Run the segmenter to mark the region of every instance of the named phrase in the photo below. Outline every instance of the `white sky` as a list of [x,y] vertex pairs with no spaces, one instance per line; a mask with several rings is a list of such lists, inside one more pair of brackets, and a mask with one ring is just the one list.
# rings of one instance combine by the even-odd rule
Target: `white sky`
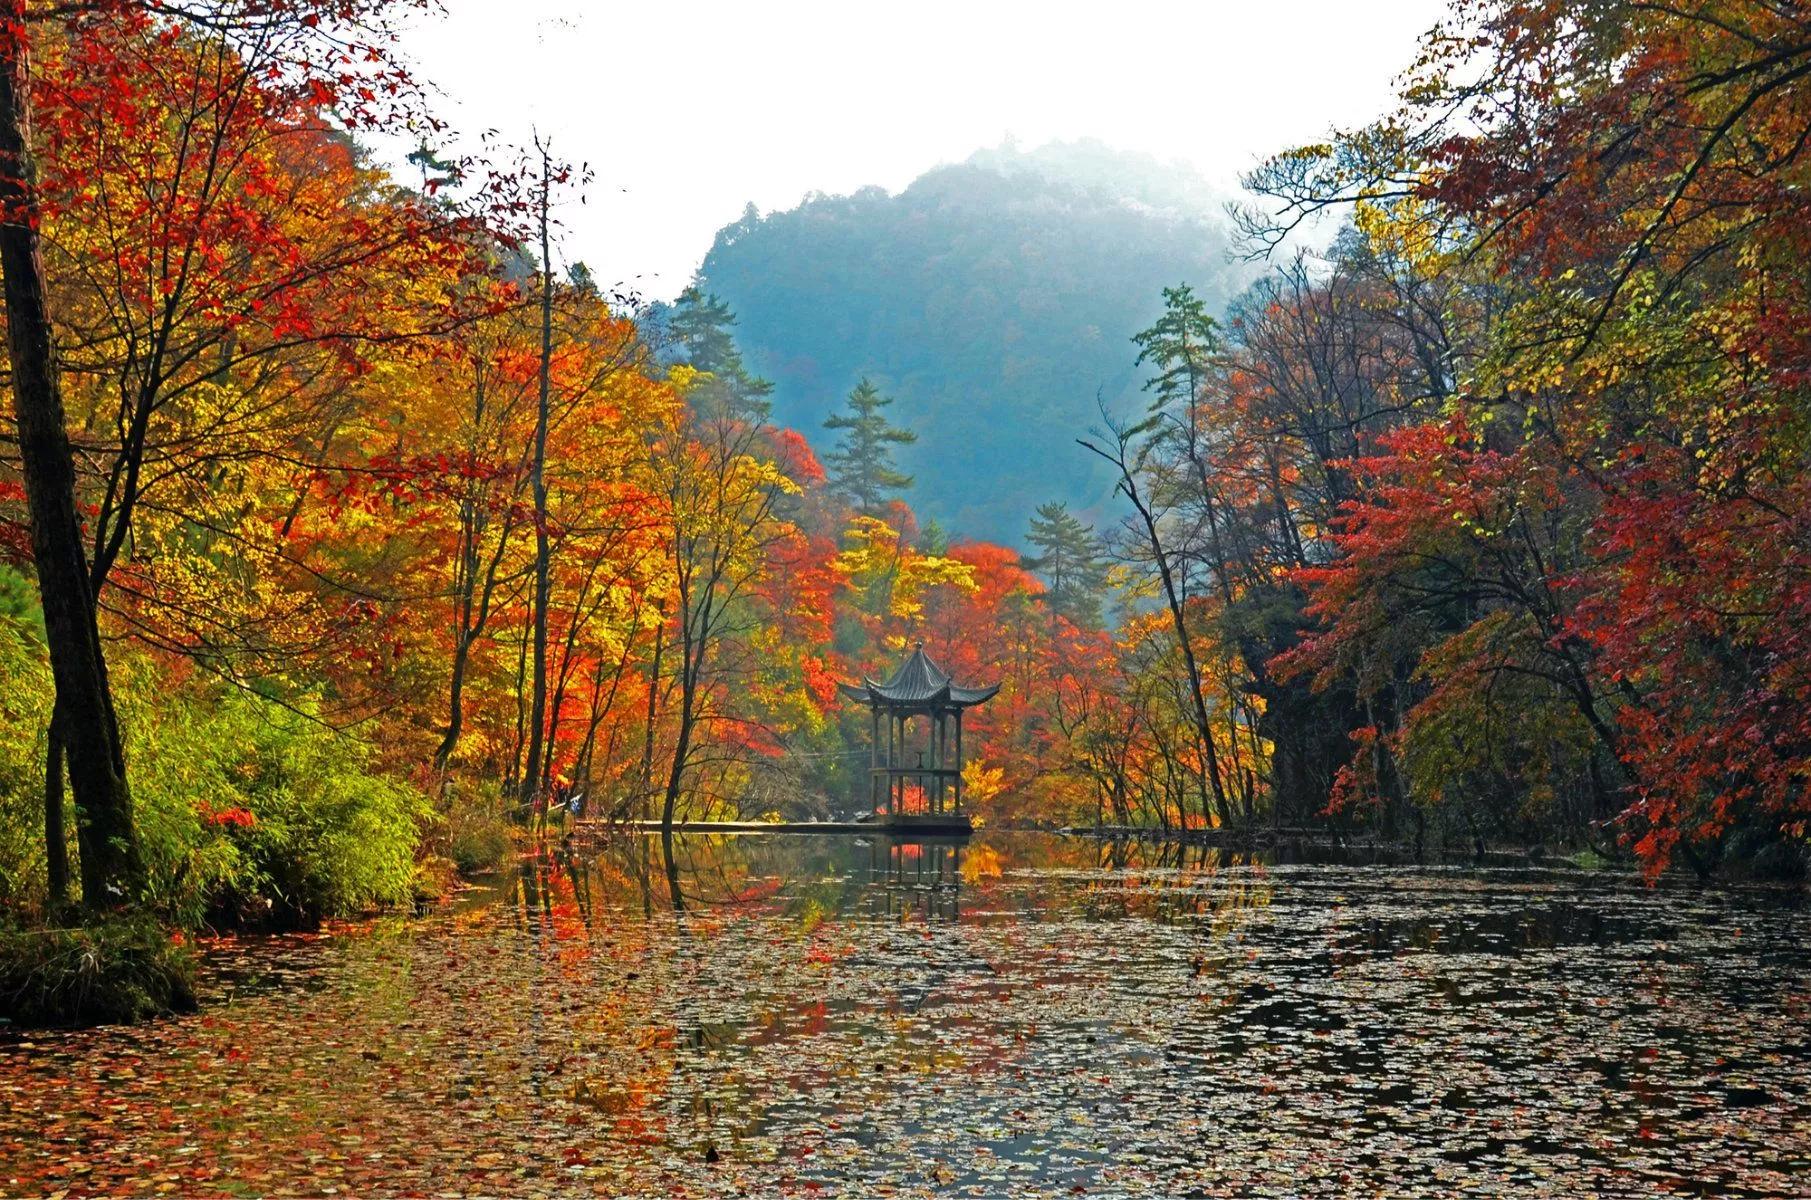
[[795,206],[809,191],[845,193],[873,183],[896,191],[925,170],[1014,136],[1024,146],[1085,137],[1191,164],[1210,182],[1231,189],[1238,174],[1268,153],[1380,115],[1392,100],[1392,79],[1414,57],[1416,36],[1440,17],[1445,0],[1275,0],[1064,4],[993,0],[930,0],[884,5],[873,0],[590,0],[445,0],[447,15],[414,31],[406,41],[419,74],[442,92],[441,113],[466,135],[491,130],[524,144],[534,128],[551,137],[557,153],[596,171],[586,205],[566,211],[565,259],[584,259],[603,283],[623,282],[651,298],[668,298],[684,287],[715,233],[751,200],[764,211]]

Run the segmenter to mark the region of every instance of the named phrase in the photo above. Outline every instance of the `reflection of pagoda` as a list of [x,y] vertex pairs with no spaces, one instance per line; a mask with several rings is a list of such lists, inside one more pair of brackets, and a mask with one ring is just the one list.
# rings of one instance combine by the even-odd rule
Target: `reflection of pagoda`
[[[973,827],[962,809],[963,712],[994,697],[1000,685],[981,688],[960,686],[925,654],[921,643],[885,684],[864,678],[859,685],[840,685],[844,696],[869,705],[873,723],[871,754],[871,804],[874,811],[884,812],[883,822],[891,826],[967,833]],[[916,746],[912,744],[912,718],[925,717],[924,733]],[[884,753],[881,730],[883,712],[887,723]]]
[[917,915],[927,920],[954,921],[958,920],[962,854],[967,837],[923,837],[908,834],[874,839],[870,847],[868,885],[880,913],[889,917]]

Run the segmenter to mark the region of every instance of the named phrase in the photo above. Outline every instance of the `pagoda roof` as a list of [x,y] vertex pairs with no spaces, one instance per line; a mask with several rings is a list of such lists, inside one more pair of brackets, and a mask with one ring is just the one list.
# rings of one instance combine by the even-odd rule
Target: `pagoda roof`
[[978,705],[992,698],[1000,689],[999,683],[986,687],[967,687],[953,683],[951,676],[926,655],[921,642],[916,645],[913,653],[886,682],[879,683],[864,677],[859,684],[840,684],[840,689],[847,698],[871,704],[916,707],[947,707],[964,708]]

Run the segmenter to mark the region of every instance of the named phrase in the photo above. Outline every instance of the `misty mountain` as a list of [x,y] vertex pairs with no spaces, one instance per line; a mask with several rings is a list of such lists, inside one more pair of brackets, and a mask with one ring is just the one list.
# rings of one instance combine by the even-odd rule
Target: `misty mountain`
[[1188,281],[1217,311],[1244,275],[1225,255],[1226,233],[1215,195],[1188,171],[1084,142],[1053,144],[1028,153],[1009,143],[925,173],[897,195],[872,187],[844,196],[813,194],[792,210],[760,214],[752,207],[720,232],[699,271],[698,286],[722,298],[738,314],[737,339],[752,369],[774,381],[774,420],[803,430],[822,450],[832,442],[822,423],[864,374],[897,400],[888,415],[919,434],[898,460],[918,481],[907,497],[919,513],[962,535],[1017,543],[1038,504],[1059,498],[1087,516],[1097,513],[1110,496],[1112,478],[1074,442],[1098,417],[1096,394],[1117,412],[1138,408],[1142,376],[1130,338],[1159,315],[1162,287]]

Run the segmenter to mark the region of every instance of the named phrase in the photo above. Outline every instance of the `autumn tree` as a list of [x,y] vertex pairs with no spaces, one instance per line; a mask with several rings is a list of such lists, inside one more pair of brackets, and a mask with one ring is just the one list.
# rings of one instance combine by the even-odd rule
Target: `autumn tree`
[[[1794,775],[1805,762],[1802,575],[1806,439],[1802,422],[1804,185],[1811,23],[1790,5],[1724,9],[1493,2],[1456,6],[1450,30],[1428,41],[1397,112],[1351,138],[1278,156],[1251,179],[1273,208],[1250,228],[1273,244],[1311,214],[1344,204],[1368,239],[1429,283],[1395,307],[1405,324],[1445,333],[1413,347],[1456,351],[1422,371],[1445,410],[1422,428],[1393,435],[1365,469],[1374,495],[1356,495],[1347,537],[1408,529],[1411,504],[1386,514],[1375,496],[1438,493],[1449,526],[1492,511],[1463,545],[1465,561],[1495,564],[1465,587],[1446,634],[1421,649],[1399,729],[1456,729],[1447,717],[1470,712],[1469,768],[1487,767],[1500,747],[1550,745],[1551,705],[1527,702],[1529,682],[1546,679],[1607,763],[1586,764],[1610,821],[1657,871],[1677,852],[1705,870],[1732,845],[1803,847],[1804,806]],[[1333,601],[1343,577],[1305,577],[1326,593],[1330,638],[1359,629]],[[1520,671],[1516,705],[1499,705],[1484,683]],[[1515,790],[1536,791],[1549,758],[1535,757],[1536,771],[1511,766]],[[1426,526],[1413,552],[1420,564],[1453,534]],[[1396,633],[1378,624],[1354,646]],[[1398,575],[1405,590],[1426,567]]]
[[[661,803],[661,821],[669,827],[697,762],[703,735],[733,720],[720,671],[729,640],[759,618],[751,609],[756,586],[769,565],[768,552],[791,531],[775,512],[780,499],[798,488],[765,453],[768,430],[764,424],[743,419],[725,408],[716,380],[683,367],[676,381],[689,403],[659,428],[649,441],[650,467],[666,519],[666,570],[670,579],[676,704],[671,752]],[[691,402],[690,387],[702,387],[702,407]]]
[[554,303],[554,273],[551,244],[553,187],[570,177],[564,166],[557,169],[547,145],[537,138],[535,148],[538,161],[534,187],[534,226],[539,245],[538,287],[539,341],[535,419],[529,458],[529,476],[535,536],[534,581],[532,604],[532,698],[530,702],[526,765],[520,785],[524,804],[531,802],[542,786],[548,727],[548,632],[552,566],[550,518],[546,475],[547,443],[553,405]]
[[[418,335],[448,309],[434,285],[458,274],[470,257],[458,213],[411,200],[358,162],[349,135],[418,117],[415,88],[390,57],[395,5],[150,4],[119,1],[51,14],[31,29],[40,53],[17,112],[39,111],[33,132],[43,164],[37,196],[46,288],[65,333],[61,372],[73,436],[76,498],[91,512],[83,558],[90,606],[110,613],[136,636],[240,681],[272,671],[277,658],[320,652],[335,631],[356,628],[366,597],[346,601],[353,588],[317,588],[324,571],[293,538],[297,506],[314,487],[357,403],[372,346]],[[87,879],[93,900],[109,894],[108,845],[131,858],[125,792],[84,803],[94,765],[122,760],[85,734],[67,755],[82,821],[100,821],[113,832],[82,843],[101,874]],[[52,721],[47,767],[47,820],[57,813],[68,721]],[[286,574],[293,586],[279,604],[265,582]]]
[[30,513],[31,540],[57,696],[45,797],[52,900],[61,901],[67,874],[63,853],[61,767],[55,747],[71,746],[71,782],[77,807],[85,902],[91,910],[110,907],[135,896],[142,876],[120,732],[113,706],[75,490],[75,465],[68,434],[39,240],[41,209],[38,176],[34,160],[31,43],[24,0],[13,0],[0,10],[0,243],[18,443]]

